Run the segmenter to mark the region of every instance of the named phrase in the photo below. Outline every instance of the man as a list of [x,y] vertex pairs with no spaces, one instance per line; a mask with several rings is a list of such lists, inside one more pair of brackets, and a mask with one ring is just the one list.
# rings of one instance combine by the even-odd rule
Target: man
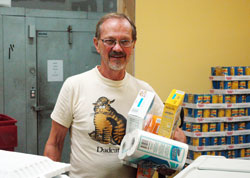
[[[135,99],[140,89],[155,92],[148,84],[140,80],[136,79],[125,71],[125,70],[135,46],[136,40],[136,27],[124,14],[111,13],[101,18],[96,27],[96,34],[93,41],[97,51],[101,57],[101,65],[91,70],[69,78],[65,81],[59,95],[54,109],[51,115],[52,121],[51,132],[45,147],[44,155],[56,161],[60,161],[64,141],[66,134],[70,127],[71,137],[71,149],[70,162],[72,167],[70,173],[70,177],[74,177],[121,178],[128,178],[135,177],[137,171],[133,168],[128,166],[122,165],[118,158],[119,146],[125,133],[127,114]],[[151,113],[157,115],[161,115],[163,104],[159,96],[156,96]],[[185,142],[185,136],[181,130],[178,130],[175,139]]]

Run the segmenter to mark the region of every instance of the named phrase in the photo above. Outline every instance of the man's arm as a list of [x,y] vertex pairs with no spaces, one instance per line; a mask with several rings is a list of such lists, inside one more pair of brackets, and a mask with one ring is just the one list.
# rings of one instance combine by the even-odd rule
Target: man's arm
[[52,121],[52,125],[49,137],[44,150],[44,156],[46,156],[55,161],[59,161],[61,160],[61,156],[63,148],[64,142],[65,137],[68,131],[68,128],[65,127],[53,120]]

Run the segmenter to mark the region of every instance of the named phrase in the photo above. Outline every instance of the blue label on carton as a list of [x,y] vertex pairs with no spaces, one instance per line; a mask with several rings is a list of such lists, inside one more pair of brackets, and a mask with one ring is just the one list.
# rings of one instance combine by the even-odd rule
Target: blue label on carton
[[141,107],[140,106],[143,100],[143,98],[141,98],[137,106],[137,107]]

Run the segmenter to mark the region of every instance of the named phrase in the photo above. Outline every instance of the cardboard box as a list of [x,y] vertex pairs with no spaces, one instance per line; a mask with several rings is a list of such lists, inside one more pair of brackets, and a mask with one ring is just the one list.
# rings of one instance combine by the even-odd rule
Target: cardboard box
[[160,135],[168,138],[172,138],[173,136],[174,130],[176,129],[179,119],[180,112],[181,110],[181,106],[184,98],[185,92],[179,90],[173,89],[167,99],[165,103],[160,125],[158,135]]
[[126,133],[128,133],[136,129],[141,129],[141,131],[144,127],[144,125],[145,119],[154,101],[155,93],[149,91],[141,90],[140,90],[131,108],[128,113],[127,124]]

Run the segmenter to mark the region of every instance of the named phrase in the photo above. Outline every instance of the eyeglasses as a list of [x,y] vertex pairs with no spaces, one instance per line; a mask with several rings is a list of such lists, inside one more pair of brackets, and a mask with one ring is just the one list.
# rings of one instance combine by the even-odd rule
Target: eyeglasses
[[[106,45],[110,47],[114,47],[117,43],[117,40],[111,39],[101,39],[102,42]],[[118,41],[120,46],[123,47],[131,47],[133,43],[133,40],[129,41],[131,40],[121,40],[119,41]]]

